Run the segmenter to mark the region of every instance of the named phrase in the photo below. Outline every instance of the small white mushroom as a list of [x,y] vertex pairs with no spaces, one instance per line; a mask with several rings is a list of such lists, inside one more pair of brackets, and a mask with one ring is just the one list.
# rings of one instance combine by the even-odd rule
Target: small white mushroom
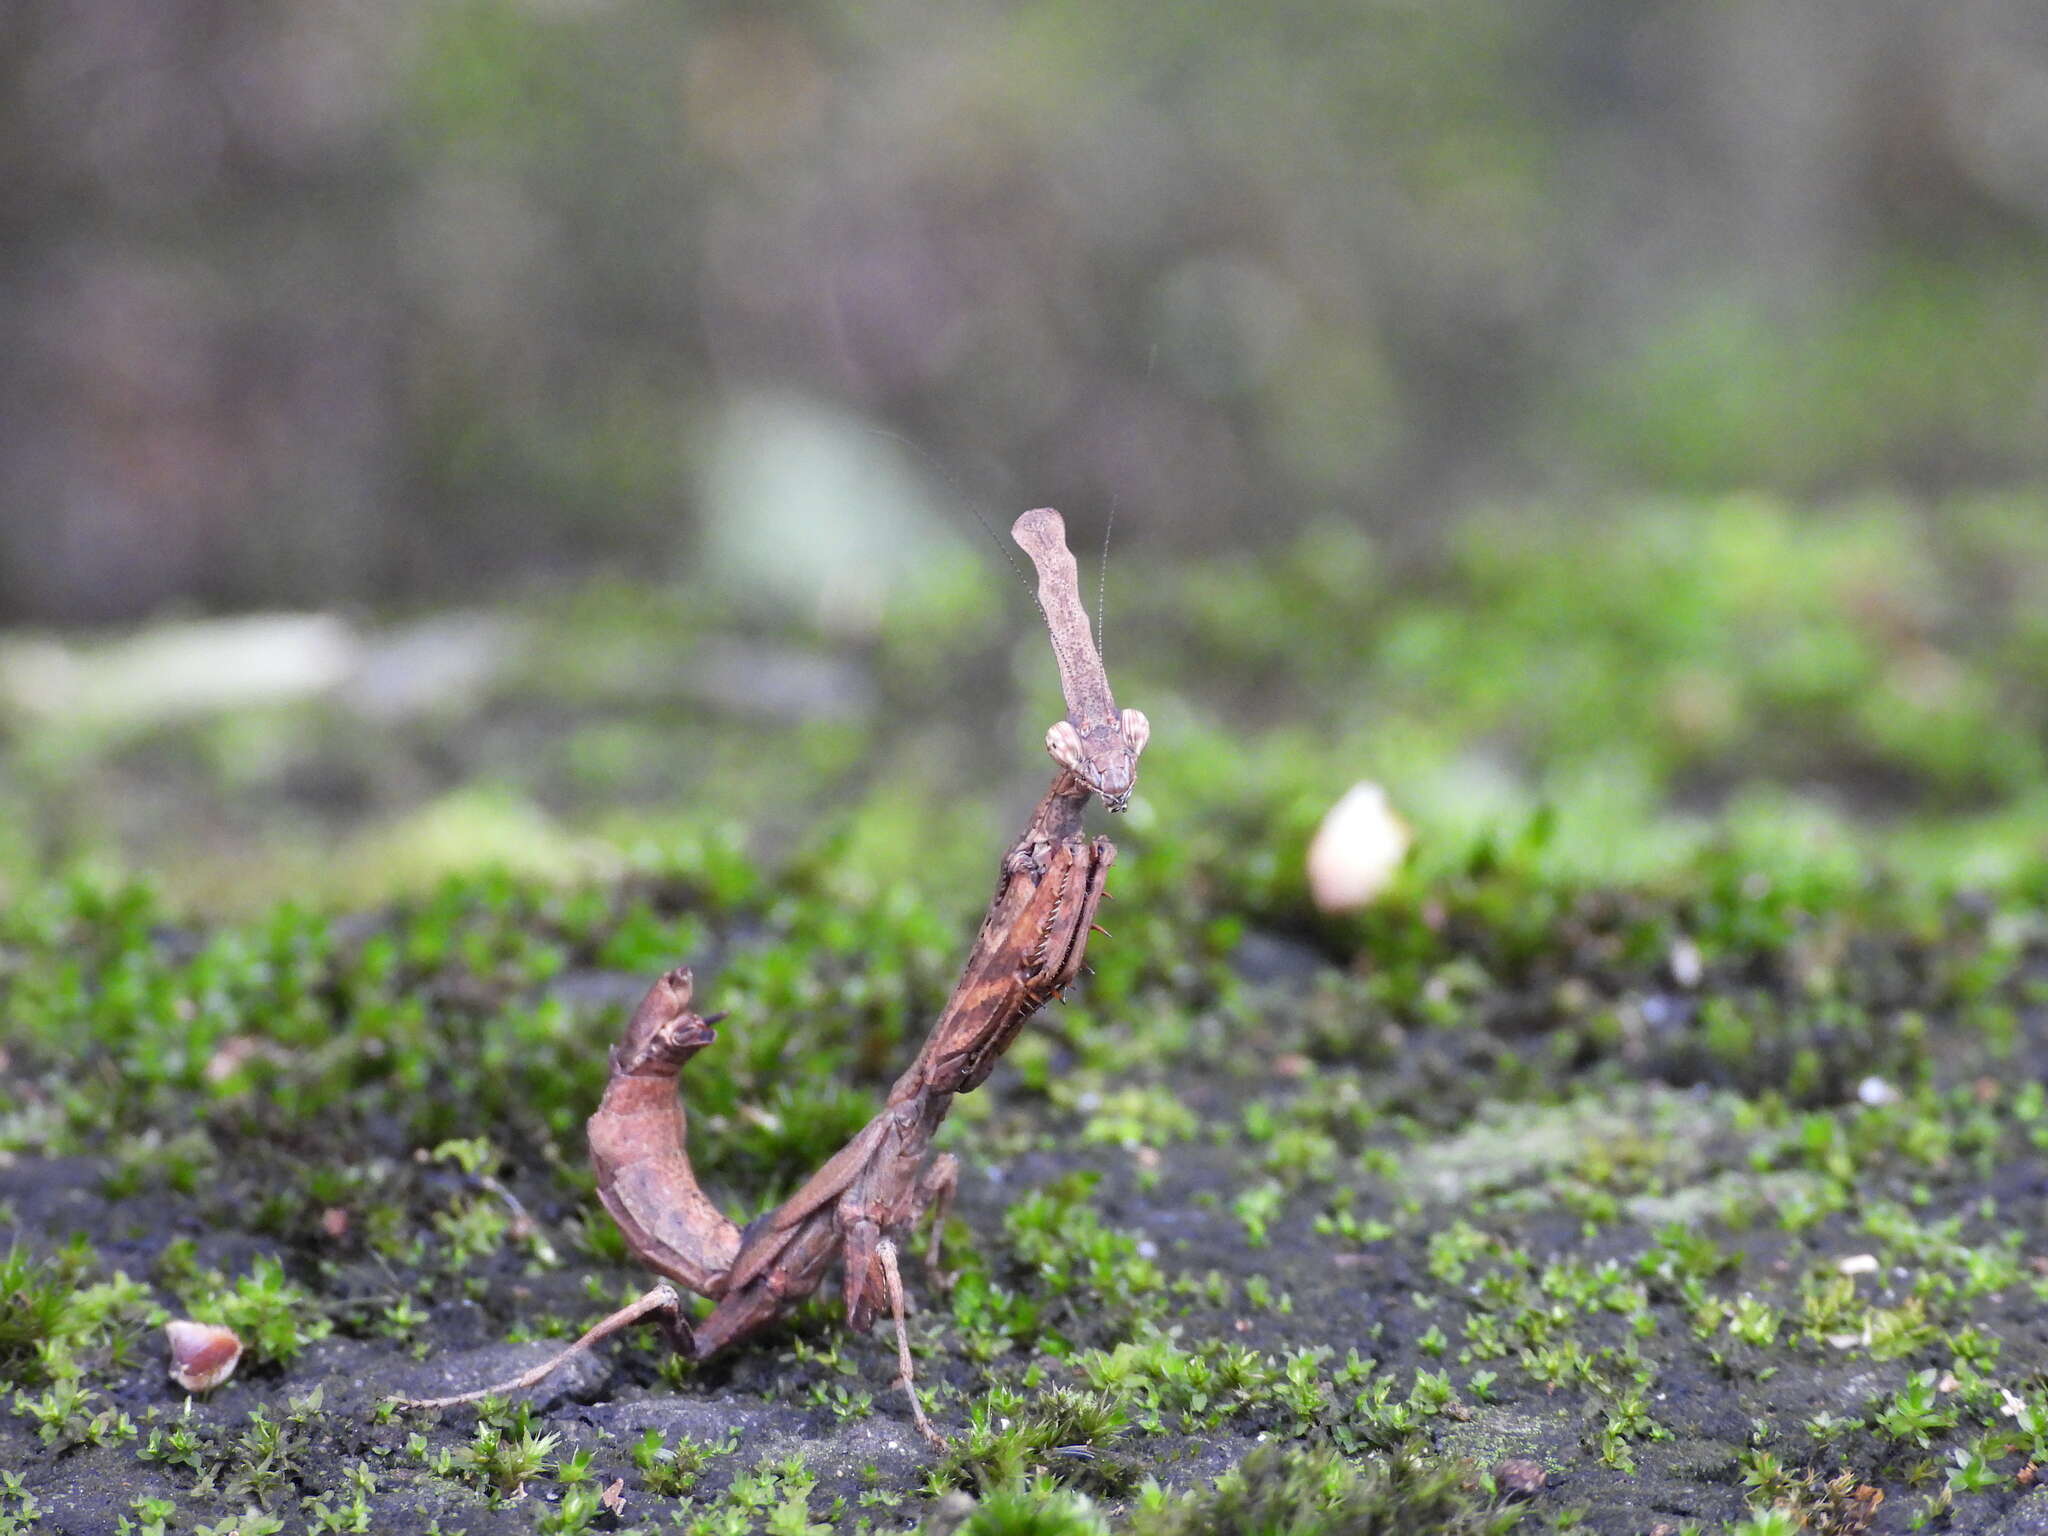
[[242,1345],[236,1333],[225,1327],[181,1319],[165,1324],[171,1355],[169,1369],[170,1378],[186,1392],[204,1394],[232,1377],[241,1356]]
[[1370,781],[1355,784],[1325,815],[1308,847],[1307,878],[1311,897],[1319,910],[1333,914],[1354,911],[1371,903],[1390,886],[1410,850],[1412,835],[1406,823],[1393,811],[1383,787]]

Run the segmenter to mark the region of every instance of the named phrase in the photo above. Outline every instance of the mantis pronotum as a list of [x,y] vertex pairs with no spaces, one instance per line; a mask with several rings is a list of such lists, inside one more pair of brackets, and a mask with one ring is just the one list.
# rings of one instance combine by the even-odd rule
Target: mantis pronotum
[[[600,1195],[638,1259],[665,1279],[537,1368],[506,1382],[449,1397],[408,1401],[408,1407],[439,1407],[529,1388],[598,1341],[643,1318],[665,1320],[682,1352],[699,1361],[758,1330],[840,1267],[848,1321],[865,1332],[886,1303],[895,1322],[900,1374],[916,1427],[931,1443],[942,1444],[914,1390],[897,1244],[928,1211],[934,1216],[929,1266],[939,1280],[938,1235],[957,1180],[956,1159],[931,1153],[931,1140],[956,1095],[980,1086],[1027,1019],[1077,977],[1115,848],[1082,831],[1082,813],[1092,792],[1114,811],[1126,806],[1148,730],[1142,713],[1116,709],[1080,600],[1076,570],[1059,513],[1043,508],[1020,516],[1011,532],[1039,573],[1039,600],[1051,632],[1069,715],[1048,731],[1047,748],[1062,769],[1001,864],[997,887],[959,981],[918,1055],[893,1085],[880,1112],[778,1209],[741,1230],[699,1188],[683,1146],[683,1112],[674,1086],[682,1065],[714,1040],[717,1019],[692,1013],[693,977],[683,968],[655,981],[611,1055],[611,1080],[587,1127]],[[714,1310],[692,1327],[678,1286],[715,1300]]]
[[1050,630],[1069,716],[1049,729],[1045,743],[1050,756],[1086,781],[1113,813],[1124,810],[1135,782],[1136,760],[1150,736],[1147,718],[1134,708],[1117,711],[1080,597],[1075,559],[1066,545],[1061,514],[1048,508],[1025,512],[1013,525],[1012,536],[1033,562],[1039,576],[1038,600]]

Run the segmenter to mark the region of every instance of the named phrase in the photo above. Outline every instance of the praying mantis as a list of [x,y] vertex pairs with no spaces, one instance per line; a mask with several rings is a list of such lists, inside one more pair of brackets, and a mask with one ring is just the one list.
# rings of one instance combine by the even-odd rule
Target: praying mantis
[[[701,1190],[684,1149],[685,1114],[676,1088],[681,1068],[714,1041],[722,1015],[693,1012],[694,977],[686,967],[671,970],[652,984],[613,1051],[606,1094],[586,1126],[600,1197],[636,1258],[663,1279],[549,1360],[511,1380],[449,1397],[401,1400],[405,1406],[431,1409],[528,1389],[606,1337],[644,1319],[665,1323],[680,1353],[700,1362],[756,1332],[839,1270],[848,1323],[865,1333],[886,1304],[894,1321],[900,1377],[917,1431],[935,1447],[945,1444],[916,1395],[897,1245],[929,1214],[933,1226],[927,1267],[943,1286],[938,1240],[958,1178],[957,1160],[930,1147],[954,1097],[980,1086],[1031,1015],[1076,981],[1116,849],[1106,837],[1087,837],[1081,819],[1091,794],[1113,812],[1126,809],[1150,726],[1141,711],[1117,708],[1080,597],[1076,566],[1059,512],[1038,508],[1017,518],[1011,534],[1038,571],[1038,600],[1049,628],[1068,713],[1047,732],[1046,747],[1061,770],[1000,864],[996,889],[958,983],[918,1054],[889,1090],[881,1110],[777,1209],[741,1229]],[[686,1290],[714,1300],[710,1315],[692,1324],[681,1295]]]

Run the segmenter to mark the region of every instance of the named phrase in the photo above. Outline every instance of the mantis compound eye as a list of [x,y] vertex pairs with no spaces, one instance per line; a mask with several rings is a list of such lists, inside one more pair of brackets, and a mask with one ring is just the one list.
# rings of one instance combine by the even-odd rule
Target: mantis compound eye
[[1070,721],[1062,719],[1049,728],[1046,737],[1046,748],[1050,756],[1063,767],[1085,779],[1091,779],[1087,753],[1078,731]]
[[1120,723],[1125,740],[1133,757],[1140,755],[1149,740],[1149,721],[1141,711],[1131,708],[1121,710]]

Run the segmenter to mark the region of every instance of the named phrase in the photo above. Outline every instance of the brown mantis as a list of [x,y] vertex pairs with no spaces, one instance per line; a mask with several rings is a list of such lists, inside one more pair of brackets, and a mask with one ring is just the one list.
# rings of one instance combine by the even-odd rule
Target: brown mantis
[[[916,1058],[892,1086],[879,1113],[779,1208],[741,1229],[704,1196],[683,1148],[684,1116],[675,1085],[683,1064],[715,1040],[718,1019],[692,1013],[693,976],[683,968],[655,981],[614,1050],[604,1100],[587,1125],[599,1193],[636,1257],[665,1278],[542,1365],[509,1381],[450,1397],[407,1401],[407,1407],[440,1407],[529,1388],[603,1338],[645,1318],[663,1320],[684,1355],[703,1360],[770,1323],[788,1304],[814,1292],[838,1266],[849,1324],[864,1333],[885,1303],[894,1317],[901,1382],[919,1433],[942,1445],[915,1392],[897,1244],[928,1213],[933,1217],[929,1266],[940,1283],[939,1234],[958,1177],[955,1158],[931,1153],[931,1141],[955,1096],[980,1086],[1028,1018],[1078,976],[1115,848],[1106,838],[1085,836],[1081,816],[1091,793],[1113,811],[1126,807],[1149,728],[1141,712],[1116,709],[1079,595],[1076,569],[1058,512],[1041,508],[1018,517],[1011,534],[1038,569],[1038,599],[1050,629],[1069,714],[1047,733],[1047,749],[1062,769],[1001,863],[996,889],[959,981]],[[693,1327],[677,1287],[714,1299],[713,1311]]]

